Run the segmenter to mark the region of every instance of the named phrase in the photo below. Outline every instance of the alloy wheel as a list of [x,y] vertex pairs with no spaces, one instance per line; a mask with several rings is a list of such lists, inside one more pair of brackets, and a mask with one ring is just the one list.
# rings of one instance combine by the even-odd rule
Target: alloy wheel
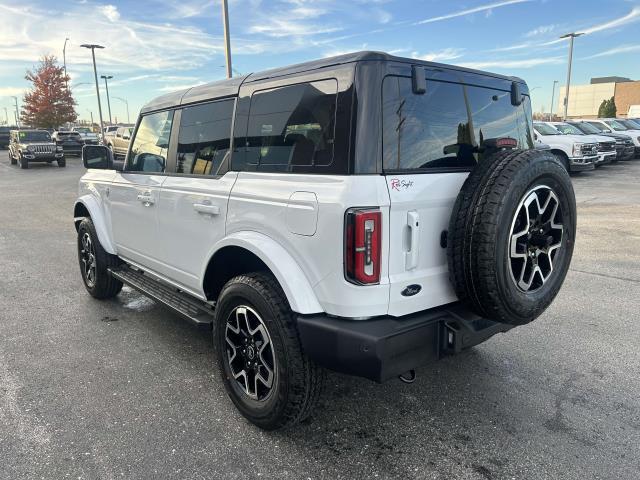
[[88,287],[92,288],[96,282],[96,260],[94,247],[89,233],[85,232],[82,237],[81,240],[80,259],[82,264],[82,270],[83,276]]
[[259,314],[250,307],[242,305],[234,308],[228,316],[225,329],[225,336],[228,367],[233,378],[245,394],[252,399],[260,401],[266,400],[272,392],[275,384],[276,369],[275,354],[271,338],[264,322]]
[[509,267],[512,279],[520,290],[527,293],[535,292],[543,286],[553,273],[554,261],[562,248],[563,230],[561,204],[553,189],[545,185],[539,185],[528,191],[524,196],[517,209],[511,225],[509,248]]

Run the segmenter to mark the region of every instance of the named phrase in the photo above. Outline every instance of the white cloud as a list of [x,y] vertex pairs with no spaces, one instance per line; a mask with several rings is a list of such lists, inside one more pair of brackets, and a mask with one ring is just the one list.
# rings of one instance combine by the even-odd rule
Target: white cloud
[[23,87],[0,87],[0,97],[5,97],[14,96],[21,97],[24,93],[27,90]]
[[558,26],[554,24],[551,24],[547,25],[543,25],[533,29],[527,32],[524,36],[528,38],[535,37],[548,34],[554,31],[557,27]]
[[427,61],[438,62],[448,61],[462,57],[465,49],[455,48],[445,48],[445,49],[438,51],[429,52],[425,54],[420,54],[417,52],[413,52],[411,56],[414,58]]
[[516,60],[492,60],[473,62],[461,63],[457,63],[457,65],[464,67],[476,69],[503,69],[526,68],[531,68],[548,64],[561,64],[566,62],[566,58],[562,57],[545,57],[541,58],[535,58]]
[[487,11],[497,8],[514,4],[529,2],[530,0],[504,0],[501,1],[483,5],[439,16],[429,18],[413,23],[416,25],[431,23],[449,19],[464,16],[475,13]]
[[590,59],[597,58],[619,54],[625,53],[636,52],[640,52],[640,45],[624,45],[607,50],[590,56],[584,57],[584,59]]
[[634,7],[630,12],[630,13],[624,16],[601,24],[595,25],[586,29],[581,30],[582,33],[589,34],[611,29],[621,27],[634,22],[640,20],[640,7]]
[[120,14],[116,6],[112,5],[104,5],[99,7],[98,6],[98,11],[108,19],[109,21],[114,22],[118,21],[120,18]]
[[310,36],[335,32],[341,28],[328,26],[310,24],[298,21],[272,17],[268,20],[253,25],[248,28],[249,33],[259,34],[263,34],[268,36],[277,38],[295,36]]

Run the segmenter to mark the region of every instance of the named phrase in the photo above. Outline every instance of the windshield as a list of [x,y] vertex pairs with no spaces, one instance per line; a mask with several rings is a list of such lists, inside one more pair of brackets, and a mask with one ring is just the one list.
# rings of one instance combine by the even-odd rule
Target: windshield
[[563,134],[568,135],[584,135],[584,133],[573,125],[568,124],[564,123],[566,124],[554,124],[554,127],[558,130]]
[[51,137],[49,133],[45,131],[19,131],[19,138],[21,142],[51,142]]
[[623,125],[629,129],[636,130],[640,130],[640,125],[639,125],[635,122],[631,120],[618,120],[618,123],[622,123]]
[[79,133],[92,133],[90,129],[88,128],[76,128],[75,131]]
[[602,133],[601,130],[595,127],[591,124],[584,122],[579,122],[581,123],[570,124],[581,131],[586,134],[597,134]]
[[537,132],[541,135],[558,135],[562,134],[559,131],[552,127],[546,124],[540,123],[534,123],[534,127]]
[[613,130],[618,131],[625,131],[629,129],[622,124],[617,121],[613,120],[605,120],[605,123],[610,126]]

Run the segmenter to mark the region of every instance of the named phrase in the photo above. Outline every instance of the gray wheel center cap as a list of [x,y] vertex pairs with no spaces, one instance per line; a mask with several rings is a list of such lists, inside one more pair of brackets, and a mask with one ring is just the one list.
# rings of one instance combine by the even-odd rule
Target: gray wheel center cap
[[255,356],[255,351],[252,345],[247,348],[247,356],[251,361]]

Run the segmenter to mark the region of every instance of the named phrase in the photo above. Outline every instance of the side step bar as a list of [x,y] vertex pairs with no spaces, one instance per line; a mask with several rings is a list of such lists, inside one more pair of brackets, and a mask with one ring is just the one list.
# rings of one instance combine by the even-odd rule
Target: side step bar
[[213,315],[214,307],[160,281],[154,279],[149,275],[125,265],[119,267],[109,269],[109,272],[113,277],[172,310],[188,320],[199,326],[207,328],[211,328],[213,324]]

